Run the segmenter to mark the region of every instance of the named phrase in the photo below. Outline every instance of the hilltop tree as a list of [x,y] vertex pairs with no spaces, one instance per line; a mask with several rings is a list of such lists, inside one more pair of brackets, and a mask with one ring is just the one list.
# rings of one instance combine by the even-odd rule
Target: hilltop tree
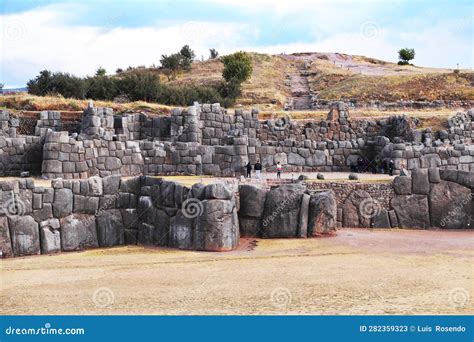
[[188,46],[190,45],[184,45],[181,49],[179,53],[185,59],[191,61],[195,58],[195,54],[193,50]]
[[240,84],[245,81],[251,76],[253,69],[251,57],[245,52],[241,51],[233,54],[222,57],[221,59],[224,65],[223,76],[226,81],[230,83],[235,83]]
[[195,57],[194,51],[187,45],[184,45],[178,53],[176,53],[169,55],[162,55],[160,61],[162,68],[167,70],[168,77],[171,76],[175,78],[177,73],[181,70],[189,70],[193,61]]
[[411,48],[403,48],[398,51],[399,59],[400,61],[397,63],[400,65],[406,65],[410,64],[409,62],[415,58],[415,50]]
[[162,56],[160,60],[161,65],[168,77],[168,79],[177,77],[176,76],[176,75],[181,68],[181,62],[182,56],[178,53],[174,53],[176,54],[166,55],[162,55]]
[[209,59],[213,59],[217,58],[219,54],[217,50],[213,48],[212,48],[208,50],[210,51],[210,54]]
[[102,67],[99,67],[97,70],[95,75],[98,76],[105,76],[106,74],[106,69]]

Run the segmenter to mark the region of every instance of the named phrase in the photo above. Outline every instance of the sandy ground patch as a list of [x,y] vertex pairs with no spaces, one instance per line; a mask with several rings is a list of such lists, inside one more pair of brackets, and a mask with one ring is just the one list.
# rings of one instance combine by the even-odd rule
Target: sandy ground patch
[[182,315],[203,314],[450,314],[473,314],[473,232],[430,231],[342,229],[336,237],[319,239],[265,240],[243,239],[238,250],[225,253],[185,251],[161,248],[123,247],[47,256],[16,258],[1,261],[1,314],[178,314]]

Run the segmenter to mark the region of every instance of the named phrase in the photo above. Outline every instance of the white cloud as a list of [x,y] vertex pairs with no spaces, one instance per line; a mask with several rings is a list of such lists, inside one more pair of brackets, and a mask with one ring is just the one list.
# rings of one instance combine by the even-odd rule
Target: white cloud
[[111,22],[102,27],[96,26],[73,26],[66,23],[67,19],[71,12],[71,6],[47,6],[49,7],[18,14],[0,16],[3,29],[0,79],[15,80],[6,86],[22,86],[25,81],[38,74],[40,70],[66,71],[79,76],[92,75],[100,65],[112,73],[119,67],[159,64],[160,55],[177,52],[182,45],[190,44],[198,56],[208,56],[210,46],[222,51],[232,51],[245,43],[243,36],[254,34],[253,29],[246,24],[191,21],[164,27],[146,27],[132,28],[116,27],[112,17]]
[[[240,50],[274,53],[311,52],[339,52],[364,55],[396,62],[397,52],[401,47],[414,47],[416,51],[415,64],[425,66],[453,67],[459,62],[464,67],[472,68],[472,39],[461,34],[472,23],[466,15],[458,20],[443,20],[435,25],[423,24],[423,18],[417,17],[411,20],[400,19],[399,27],[387,26],[380,12],[380,2],[370,1],[364,4],[342,1],[335,2],[302,0],[284,1],[263,0],[258,2],[248,0],[229,2],[222,0],[207,1],[233,9],[249,19],[245,22],[201,21],[187,21],[150,24],[142,27],[121,27],[121,18],[110,17],[96,25],[73,25],[74,20],[87,14],[87,6],[68,4],[46,6],[15,14],[0,15],[0,21],[2,28],[0,66],[0,82],[6,82],[8,86],[21,86],[41,70],[66,71],[80,76],[91,75],[100,65],[112,73],[118,67],[159,64],[160,55],[175,52],[186,43],[192,46],[198,56],[208,56],[208,48],[214,47],[222,54]],[[294,42],[284,44],[254,43],[262,40],[272,27],[264,26],[269,22],[275,27],[282,26],[285,33],[287,23],[299,25],[305,28],[314,42],[302,41],[295,33]]]

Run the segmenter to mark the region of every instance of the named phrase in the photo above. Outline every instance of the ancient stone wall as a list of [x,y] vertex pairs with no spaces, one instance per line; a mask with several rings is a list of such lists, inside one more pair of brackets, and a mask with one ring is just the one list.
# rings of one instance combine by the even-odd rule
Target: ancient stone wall
[[312,182],[307,184],[308,190],[321,191],[332,190],[335,194],[338,207],[337,212],[337,227],[388,228],[452,228],[463,229],[474,228],[474,172],[435,168],[416,169],[412,170],[409,176],[397,176],[393,183],[376,184],[360,183]]
[[[171,116],[152,117],[142,113],[134,114],[114,115],[111,109],[89,106],[84,112],[81,132],[72,134],[58,132],[62,129],[59,112],[41,112],[35,132],[41,139],[31,136],[17,136],[23,140],[0,140],[1,174],[7,174],[5,168],[12,170],[9,174],[17,174],[19,170],[37,171],[39,158],[31,161],[18,145],[24,142],[26,150],[37,151],[43,149],[43,175],[47,178],[63,177],[69,179],[100,175],[120,174],[125,176],[138,175],[202,174],[220,176],[238,176],[243,174],[244,166],[249,160],[253,165],[260,159],[265,171],[274,171],[278,162],[282,164],[285,172],[324,171],[349,171],[361,157],[372,163],[378,159],[385,162],[394,161],[395,168],[394,173],[399,174],[402,170],[437,166],[448,169],[474,170],[474,158],[472,121],[474,110],[458,114],[449,119],[449,129],[433,132],[429,129],[417,130],[417,120],[404,116],[399,116],[378,120],[351,120],[346,106],[341,103],[333,104],[326,120],[310,122],[299,122],[288,119],[258,121],[258,110],[236,109],[235,114],[229,114],[217,104],[196,104],[192,106],[173,110]],[[4,110],[1,117],[3,137],[13,139],[16,134],[15,124]]]
[[18,256],[79,250],[89,248],[136,244],[197,250],[222,251],[232,250],[238,245],[239,237],[284,238],[303,238],[331,234],[337,226],[349,227],[402,228],[427,228],[431,227],[464,229],[473,228],[474,214],[474,173],[470,172],[431,168],[415,170],[410,176],[398,176],[393,184],[329,183],[293,183],[270,188],[252,184],[238,184],[234,181],[224,181],[207,185],[197,183],[191,187],[149,176],[142,176],[123,179],[118,175],[77,180],[54,179],[51,187],[36,186],[31,178],[26,178],[0,182],[0,249],[3,256]]
[[149,177],[136,177],[124,180],[118,176],[94,177],[83,180],[70,180],[56,179],[52,181],[52,188],[35,186],[33,180],[29,178],[0,182],[0,247],[3,256],[16,256],[52,253],[98,247],[108,247],[127,244],[136,244],[173,247],[187,249],[214,251],[226,251],[236,247],[239,240],[236,191],[220,183],[207,185],[199,184],[189,188],[176,183]]
[[18,176],[21,172],[26,171],[33,173],[39,174],[41,170],[42,158],[42,142],[40,137],[34,136],[25,136],[17,135],[17,128],[19,123],[17,119],[10,117],[9,111],[3,110],[0,113],[0,175],[9,176]]
[[[411,101],[413,100],[391,102],[381,101],[359,102],[356,100],[343,101],[350,108],[366,108],[382,110],[419,109],[455,108],[463,108],[468,109],[474,107],[474,101],[470,100],[445,100],[423,101]],[[333,103],[331,100],[323,100],[313,97],[311,108],[316,109],[330,109]]]

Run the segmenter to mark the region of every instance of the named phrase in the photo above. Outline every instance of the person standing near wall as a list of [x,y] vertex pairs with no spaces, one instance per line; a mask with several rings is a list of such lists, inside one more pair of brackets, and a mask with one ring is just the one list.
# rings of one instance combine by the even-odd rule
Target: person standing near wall
[[282,166],[280,162],[278,162],[276,167],[277,173],[277,178],[280,179],[281,179]]
[[249,161],[246,166],[246,176],[247,178],[251,178],[251,175],[252,167]]
[[394,165],[394,161],[392,160],[391,159],[388,165],[388,169],[390,177],[391,176],[393,176]]
[[254,167],[257,179],[260,179],[261,174],[262,166],[259,160],[258,159]]

